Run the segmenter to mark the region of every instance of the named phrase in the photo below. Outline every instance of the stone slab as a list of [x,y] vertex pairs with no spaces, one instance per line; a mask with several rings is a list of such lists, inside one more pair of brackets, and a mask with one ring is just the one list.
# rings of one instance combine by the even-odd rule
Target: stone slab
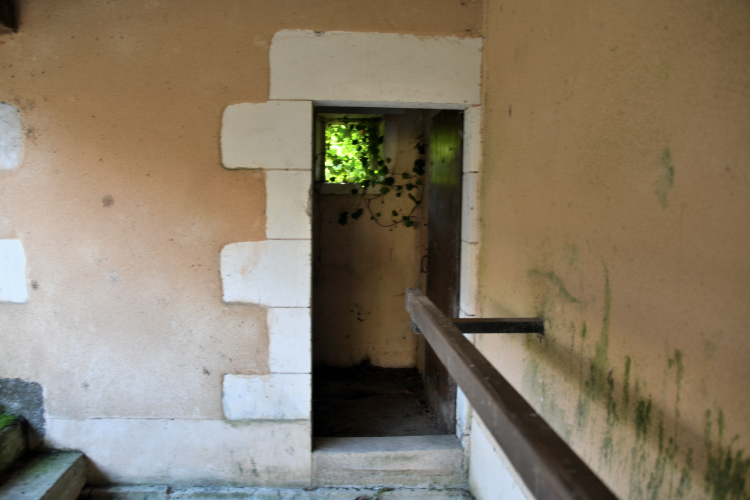
[[267,320],[269,339],[269,368],[272,373],[311,373],[311,315],[310,308],[267,308]]
[[0,170],[8,170],[13,169],[19,166],[22,160],[23,146],[23,135],[22,122],[19,110],[11,104],[7,103],[0,103]]
[[462,177],[462,201],[461,224],[461,239],[466,242],[475,243],[479,242],[479,173],[464,173]]
[[99,487],[86,487],[82,492],[78,500],[168,500],[170,489],[168,485],[149,486],[126,485]]
[[463,163],[462,167],[464,173],[477,173],[480,171],[482,159],[482,138],[481,136],[482,106],[472,106],[464,110],[463,145]]
[[314,442],[313,463],[313,484],[319,486],[357,485],[362,486],[418,486],[422,487],[437,486],[459,486],[467,483],[463,470],[463,450],[454,435],[433,435],[428,436],[370,437],[340,438],[316,438]]
[[265,240],[267,241],[233,243],[225,246],[221,252],[221,271],[224,302],[253,303],[270,307],[310,307],[311,293],[311,240]]
[[477,311],[478,275],[477,276],[479,244],[462,241],[461,248],[460,287],[459,304],[462,317],[476,317]]
[[79,452],[51,452],[36,456],[24,463],[19,468],[12,471],[0,487],[0,497],[4,500],[73,500],[77,499],[86,481],[86,464],[83,454]]
[[16,239],[0,239],[0,302],[4,302],[25,303],[28,298],[28,292],[25,273],[26,260],[22,243]]
[[222,123],[221,140],[222,163],[226,168],[233,169],[244,168],[251,169],[312,170],[312,103],[303,101],[270,101],[263,103],[245,103],[228,106],[224,111]]
[[319,32],[308,30],[280,31],[273,36],[270,53],[271,99],[307,99],[324,103],[335,101],[353,104],[362,102],[399,104],[403,107],[416,107],[420,102],[436,108],[440,103],[455,104],[457,108],[480,104],[481,60],[482,42],[480,38],[421,36],[387,33]]
[[230,420],[285,420],[310,419],[311,409],[311,374],[234,375],[226,374],[223,381],[223,407],[226,418]]
[[267,170],[266,175],[266,238],[271,239],[311,239],[311,197],[312,175],[310,171]]

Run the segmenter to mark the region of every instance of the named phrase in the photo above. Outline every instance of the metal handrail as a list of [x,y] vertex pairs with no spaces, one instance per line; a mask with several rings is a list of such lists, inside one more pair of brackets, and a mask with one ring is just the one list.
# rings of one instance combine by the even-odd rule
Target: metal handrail
[[531,493],[537,498],[545,500],[606,500],[617,498],[568,445],[489,362],[463,335],[459,329],[419,289],[411,288],[406,290],[406,308],[415,324],[461,389],[494,438],[503,450]]

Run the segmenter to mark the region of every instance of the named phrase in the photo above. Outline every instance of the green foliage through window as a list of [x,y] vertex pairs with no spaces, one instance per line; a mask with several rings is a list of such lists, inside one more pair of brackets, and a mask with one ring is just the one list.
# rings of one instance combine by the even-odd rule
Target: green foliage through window
[[[374,221],[380,226],[389,227],[401,224],[407,227],[415,227],[415,212],[422,199],[423,177],[425,173],[425,143],[420,139],[416,145],[419,156],[410,172],[397,172],[390,167],[391,159],[383,156],[384,128],[383,116],[353,116],[327,119],[325,123],[325,162],[324,181],[331,183],[349,183],[358,185],[351,193],[360,195],[360,206],[351,212],[345,211],[340,214],[338,222],[344,226],[350,220],[357,220],[363,216],[366,209]],[[372,209],[372,202],[376,200],[382,201],[391,192],[397,197],[407,197],[414,203],[410,210],[399,209],[378,211]]]
[[387,173],[386,163],[391,159],[382,159],[382,117],[353,119],[345,118],[326,123],[325,131],[326,148],[325,167],[325,181],[332,183],[350,183],[365,184]]

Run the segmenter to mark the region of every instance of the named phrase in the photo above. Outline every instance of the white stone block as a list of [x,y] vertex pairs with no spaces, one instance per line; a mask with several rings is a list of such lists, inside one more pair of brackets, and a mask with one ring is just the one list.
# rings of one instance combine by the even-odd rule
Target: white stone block
[[229,106],[224,110],[221,137],[222,163],[227,168],[312,170],[312,103],[303,101],[270,101],[265,103],[252,104],[246,103]]
[[480,104],[481,60],[482,42],[480,38],[443,37],[380,33],[293,31],[280,31],[274,35],[270,51],[271,99],[306,99],[318,101],[342,101],[352,104],[364,101],[396,103],[406,107],[416,107],[421,103],[437,108],[441,104],[450,104],[457,108]]
[[479,242],[479,212],[478,208],[479,200],[479,173],[465,173],[462,177],[462,188],[461,239],[466,242],[473,243]]
[[22,244],[19,240],[13,239],[0,239],[0,301],[19,303],[25,303],[28,298],[28,291],[26,281],[25,270],[26,260]]
[[259,422],[187,419],[60,419],[52,418],[47,420],[45,443],[56,448],[81,450],[91,463],[88,480],[90,484],[116,483],[135,484],[206,485],[309,486],[311,477],[311,429],[309,421],[280,422]]
[[268,170],[266,174],[266,236],[270,239],[311,239],[311,197],[312,175],[310,171],[296,171]]
[[481,106],[473,106],[464,110],[463,145],[463,173],[480,172],[482,157],[482,139],[481,132],[482,110]]
[[18,109],[13,105],[6,103],[0,103],[0,170],[4,169],[6,170],[15,168],[21,163],[23,148],[23,137],[21,116]]
[[472,317],[477,315],[477,290],[478,284],[477,277],[478,255],[478,244],[461,241],[460,294],[459,306],[465,316]]
[[311,314],[309,308],[268,308],[267,317],[269,340],[269,368],[272,373],[311,373]]
[[235,375],[225,374],[223,384],[223,407],[226,418],[230,420],[284,420],[309,419],[311,410],[311,374]]
[[221,271],[224,301],[261,304],[270,307],[310,307],[311,287],[311,240],[266,240],[267,241],[233,243],[225,246],[221,253]]

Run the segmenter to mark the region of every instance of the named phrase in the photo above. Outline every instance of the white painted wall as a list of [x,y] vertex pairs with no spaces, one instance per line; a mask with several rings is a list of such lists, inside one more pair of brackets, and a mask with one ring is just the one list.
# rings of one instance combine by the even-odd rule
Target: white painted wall
[[479,417],[474,413],[471,437],[469,476],[469,484],[472,494],[479,500],[525,500],[533,498],[510,464],[507,458],[490,434]]
[[186,419],[62,419],[52,418],[47,421],[47,442],[55,448],[84,450],[90,463],[88,478],[89,484],[116,483],[135,484],[206,485],[246,484],[274,486],[306,486],[310,484],[311,453],[310,423],[306,420],[292,421],[233,421]]

